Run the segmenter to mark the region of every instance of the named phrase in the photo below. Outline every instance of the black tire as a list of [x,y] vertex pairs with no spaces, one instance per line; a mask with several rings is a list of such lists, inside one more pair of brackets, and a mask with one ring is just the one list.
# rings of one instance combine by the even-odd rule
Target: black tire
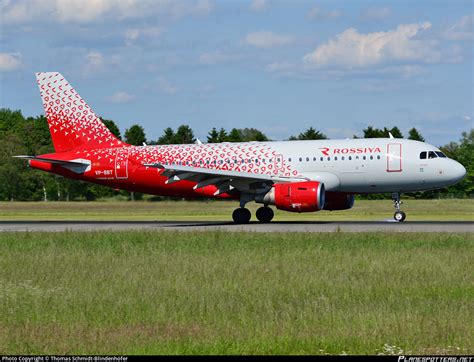
[[256,218],[262,223],[266,223],[270,222],[273,218],[274,217],[274,213],[272,209],[269,207],[260,207],[256,212]]
[[244,208],[237,208],[239,209],[235,209],[232,215],[233,221],[237,224],[245,224],[249,222],[251,218],[251,213],[248,209]]
[[402,211],[396,211],[394,215],[394,219],[398,222],[403,222],[406,218],[406,214]]

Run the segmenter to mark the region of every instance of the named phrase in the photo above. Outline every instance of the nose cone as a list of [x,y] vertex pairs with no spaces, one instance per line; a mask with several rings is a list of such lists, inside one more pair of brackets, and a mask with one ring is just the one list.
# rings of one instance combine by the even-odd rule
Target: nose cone
[[458,162],[453,160],[452,159],[452,164],[450,165],[449,174],[450,175],[453,182],[456,183],[462,180],[466,175],[466,170],[464,166]]

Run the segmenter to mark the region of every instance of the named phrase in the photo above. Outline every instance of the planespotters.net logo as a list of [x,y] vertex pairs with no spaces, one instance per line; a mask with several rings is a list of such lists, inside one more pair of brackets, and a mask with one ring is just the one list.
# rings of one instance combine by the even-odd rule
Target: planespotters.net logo
[[380,147],[370,147],[348,148],[335,148],[321,147],[323,148],[318,148],[320,149],[322,154],[326,156],[338,154],[353,154],[374,153],[380,153],[382,152]]
[[398,362],[474,362],[474,357],[470,356],[399,356],[398,358]]

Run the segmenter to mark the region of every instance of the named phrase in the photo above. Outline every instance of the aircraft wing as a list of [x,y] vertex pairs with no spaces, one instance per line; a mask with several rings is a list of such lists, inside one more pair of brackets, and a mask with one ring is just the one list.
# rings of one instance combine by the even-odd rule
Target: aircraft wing
[[56,159],[44,157],[36,156],[23,155],[13,156],[13,157],[23,159],[32,160],[59,165],[76,173],[83,173],[90,170],[91,165],[91,161],[83,159],[65,160]]
[[188,166],[174,165],[167,165],[160,163],[147,163],[142,166],[157,168],[163,170],[162,175],[168,178],[166,183],[169,184],[182,180],[186,180],[196,182],[194,189],[202,188],[206,186],[213,185],[217,187],[216,195],[234,190],[242,191],[252,193],[258,193],[266,191],[271,188],[272,184],[276,182],[295,182],[309,180],[305,177],[291,177],[273,176],[226,170],[221,170]]

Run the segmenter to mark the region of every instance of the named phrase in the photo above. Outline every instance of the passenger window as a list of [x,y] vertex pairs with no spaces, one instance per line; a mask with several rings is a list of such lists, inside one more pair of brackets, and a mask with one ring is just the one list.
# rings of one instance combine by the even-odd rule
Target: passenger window
[[366,160],[366,156],[364,154],[363,159],[364,160]]
[[360,159],[359,158],[359,156],[356,156],[356,160]]
[[325,159],[322,157],[320,157],[320,161],[323,161]]
[[327,160],[330,161],[330,157],[327,157]]
[[435,152],[431,151],[429,151],[428,157],[429,159],[436,158],[437,158],[437,156]]
[[447,157],[443,152],[437,151],[436,150],[436,155],[437,153],[438,157],[442,158],[446,158]]
[[310,158],[309,160],[309,157],[306,157],[306,161],[309,162]]
[[424,151],[420,153],[420,159],[426,159],[427,153],[428,152]]
[[313,161],[316,161],[318,159],[315,157],[313,157]]
[[337,161],[337,156],[336,157],[335,155],[334,160]]
[[288,160],[290,163],[292,159],[290,158],[288,158]]
[[350,156],[347,158],[350,160],[352,160],[352,157]]
[[380,160],[381,158],[380,154],[379,156],[378,154],[377,159]]
[[346,157],[342,156],[341,160],[345,160],[345,158]]
[[373,160],[373,156],[371,154],[370,159]]
[[299,159],[300,163],[302,160],[301,156]]

